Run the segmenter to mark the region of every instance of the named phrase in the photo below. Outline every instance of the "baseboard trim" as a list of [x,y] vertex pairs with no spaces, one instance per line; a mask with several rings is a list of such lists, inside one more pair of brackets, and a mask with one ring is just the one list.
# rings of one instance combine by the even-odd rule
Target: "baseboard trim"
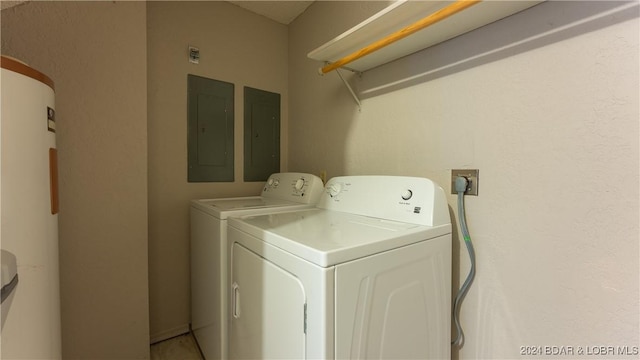
[[150,335],[150,344],[154,344],[158,342],[162,341],[181,335],[189,333],[190,329],[189,324],[186,324],[155,334]]

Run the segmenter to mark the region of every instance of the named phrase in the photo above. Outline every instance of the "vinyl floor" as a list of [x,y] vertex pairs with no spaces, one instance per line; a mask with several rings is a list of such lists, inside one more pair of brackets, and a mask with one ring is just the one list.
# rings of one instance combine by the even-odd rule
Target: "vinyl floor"
[[160,342],[151,345],[151,360],[202,360],[200,352],[193,337],[190,333],[188,333]]

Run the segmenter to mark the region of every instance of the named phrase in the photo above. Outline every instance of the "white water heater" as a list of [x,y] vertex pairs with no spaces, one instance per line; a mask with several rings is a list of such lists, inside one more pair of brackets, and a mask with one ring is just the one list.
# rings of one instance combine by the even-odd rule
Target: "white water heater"
[[0,333],[0,359],[61,359],[61,347],[58,236],[58,194],[55,109],[54,104],[54,85],[49,77],[17,60],[2,56],[0,82],[1,107],[0,128],[1,161],[0,172],[1,185],[0,192],[0,246],[2,250],[2,327]]

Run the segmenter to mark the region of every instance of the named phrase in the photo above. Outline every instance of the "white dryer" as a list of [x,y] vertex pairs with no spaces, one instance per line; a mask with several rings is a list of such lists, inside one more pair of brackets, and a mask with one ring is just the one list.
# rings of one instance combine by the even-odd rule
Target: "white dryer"
[[224,291],[228,289],[228,273],[227,222],[228,217],[309,208],[315,206],[324,187],[321,179],[315,175],[303,173],[277,173],[271,175],[265,185],[260,196],[192,200],[190,209],[191,235],[190,253],[191,273],[191,329],[202,352],[206,359],[227,359],[228,309],[228,294]]
[[450,357],[451,281],[451,222],[444,191],[430,180],[422,178],[379,176],[336,177],[329,181],[316,208],[262,215],[249,215],[229,220],[228,236],[231,253],[231,312],[229,353],[230,359],[442,359]]

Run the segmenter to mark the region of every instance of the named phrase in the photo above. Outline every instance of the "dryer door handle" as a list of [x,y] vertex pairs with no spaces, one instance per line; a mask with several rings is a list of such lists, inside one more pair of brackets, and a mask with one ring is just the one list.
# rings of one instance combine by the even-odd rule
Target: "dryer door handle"
[[234,318],[238,319],[240,316],[240,297],[239,286],[238,284],[234,282],[232,286],[232,313]]

